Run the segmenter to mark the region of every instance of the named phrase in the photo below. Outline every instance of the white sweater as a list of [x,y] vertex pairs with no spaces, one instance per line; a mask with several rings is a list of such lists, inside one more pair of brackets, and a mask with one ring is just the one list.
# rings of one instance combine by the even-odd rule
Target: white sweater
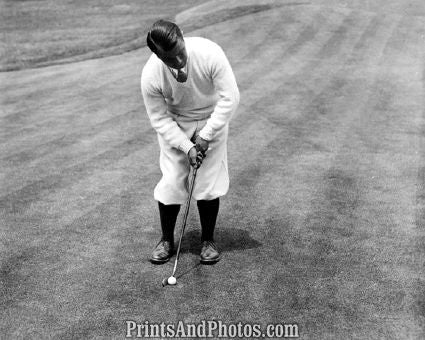
[[170,145],[187,153],[194,145],[177,124],[178,121],[194,121],[208,119],[206,125],[199,133],[200,137],[206,140],[211,141],[219,130],[227,125],[239,102],[239,93],[236,81],[230,65],[223,51],[216,43],[204,38],[192,37],[184,39],[188,55],[187,66],[188,78],[185,83],[180,83],[175,79],[170,70],[156,55],[152,54],[143,69],[141,79],[141,88],[146,109],[152,126],[163,138]]

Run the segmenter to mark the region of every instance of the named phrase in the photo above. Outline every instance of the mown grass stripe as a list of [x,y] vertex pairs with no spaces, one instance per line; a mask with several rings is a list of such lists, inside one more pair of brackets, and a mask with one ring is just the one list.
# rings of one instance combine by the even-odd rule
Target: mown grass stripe
[[[244,90],[244,83],[242,83],[242,100],[238,112],[244,116],[252,114],[256,112],[261,112],[265,109],[261,107],[266,98],[279,98],[276,87],[269,87],[265,89],[262,83],[271,84],[280,84],[293,76],[292,74],[312,63],[310,58],[306,59],[305,56],[314,55],[320,49],[322,44],[329,39],[331,28],[339,25],[338,19],[340,16],[338,13],[332,12],[326,16],[321,12],[314,14],[313,19],[319,23],[317,28],[309,26],[304,27],[297,35],[294,42],[287,47],[287,49],[281,50],[277,49],[274,59],[276,61],[271,69],[267,67],[268,71],[261,69],[256,72],[253,71],[251,77],[244,81],[248,85]],[[258,94],[262,94],[262,98],[258,99]],[[254,102],[257,104],[253,107]],[[245,108],[249,108],[248,112]],[[289,72],[293,73],[288,75]]]
[[[272,170],[262,167],[262,164],[271,162],[276,163],[278,154],[274,153],[271,155],[267,153],[267,149],[274,149],[275,144],[279,144],[283,146],[290,145],[291,157],[298,155],[301,149],[307,146],[304,143],[307,135],[311,133],[313,126],[324,123],[322,123],[312,116],[310,110],[301,110],[309,115],[308,117],[302,116],[291,123],[288,127],[288,129],[282,130],[280,134],[271,134],[271,142],[274,144],[262,149],[264,159],[259,158],[254,161],[249,163],[250,164],[246,169],[247,172],[257,173],[252,167],[253,163],[259,172],[261,168],[262,176],[256,177],[264,180],[264,176],[267,171],[276,172],[271,168]],[[334,70],[341,75],[334,78],[325,78],[321,85],[319,81],[318,87],[325,86],[319,93],[318,96],[308,97],[307,101],[305,105],[310,105],[314,110],[317,106],[317,98],[321,96],[321,93],[328,93],[333,87],[335,92],[341,84],[340,77],[346,71],[342,68],[333,68],[332,63],[326,64],[324,69],[320,68],[321,64],[315,62],[307,64],[311,69],[314,65],[314,70],[320,74],[329,74],[329,71]],[[263,107],[261,112],[268,113],[268,117],[264,118],[269,119],[277,113],[268,111],[268,108],[261,104],[272,101],[272,98],[278,98],[279,95],[272,93],[258,101],[258,109],[251,103],[250,108],[255,112],[259,111],[261,106]],[[248,186],[238,183],[238,178],[246,178],[240,172],[234,184],[237,189],[244,187],[251,187],[255,186],[264,187],[258,183],[252,183]],[[303,80],[298,79],[299,75],[298,72],[292,79],[299,81],[304,81],[308,82],[308,79],[313,76],[310,72],[300,72]],[[282,123],[287,124],[290,122],[283,116],[279,115],[274,124]],[[363,98],[361,93],[353,97],[350,102],[357,106],[356,101]],[[287,148],[283,147],[285,162],[288,162]],[[257,196],[261,197],[262,189],[255,190]],[[291,138],[291,142],[287,144],[288,135],[293,135],[295,139]],[[314,134],[321,132],[317,128],[313,128]],[[349,124],[345,124],[345,131],[349,128]],[[305,106],[303,100],[300,98],[301,105]],[[343,55],[348,56],[349,54],[346,50]],[[320,60],[317,62],[325,63],[326,60]],[[343,137],[344,133],[340,132],[339,136]],[[283,94],[282,100],[284,101],[285,95]],[[350,111],[347,107],[346,114]],[[349,39],[349,44],[353,45]],[[353,89],[359,89],[355,86]],[[333,124],[339,124],[334,121]],[[299,91],[296,87],[294,90]],[[339,119],[344,120],[341,116]],[[298,139],[299,143],[295,143]],[[259,201],[263,200],[259,197]]]
[[[112,117],[95,125],[89,125],[84,127],[78,131],[65,132],[58,137],[44,142],[40,136],[40,144],[32,146],[21,151],[12,153],[2,158],[4,166],[4,170],[11,169],[21,166],[28,167],[33,169],[42,164],[47,165],[50,158],[58,157],[62,154],[69,155],[73,154],[77,151],[80,157],[85,157],[85,154],[93,152],[93,149],[97,149],[106,143],[110,145],[129,136],[138,134],[145,135],[150,133],[152,129],[150,126],[146,126],[142,129],[137,125],[129,125],[128,122],[139,122],[142,113],[136,110],[132,110]],[[90,148],[84,147],[83,142],[90,146]]]
[[72,183],[78,178],[86,178],[97,172],[99,169],[103,169],[116,164],[118,160],[125,158],[132,154],[139,152],[141,148],[145,147],[147,144],[151,143],[151,137],[147,141],[144,136],[139,135],[134,137],[132,142],[125,141],[95,155],[84,161],[51,173],[46,177],[44,177],[6,195],[0,196],[0,209],[13,215],[21,214],[30,207],[33,202],[39,201],[48,193],[67,188]]

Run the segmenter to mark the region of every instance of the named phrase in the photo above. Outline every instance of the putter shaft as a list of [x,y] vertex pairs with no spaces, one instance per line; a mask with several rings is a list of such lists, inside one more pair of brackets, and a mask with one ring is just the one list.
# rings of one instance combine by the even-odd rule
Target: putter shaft
[[192,178],[189,190],[189,195],[187,200],[184,214],[183,218],[183,222],[182,229],[180,235],[175,261],[173,271],[171,276],[175,276],[176,268],[177,270],[177,265],[180,254],[182,240],[186,225],[188,213],[189,211],[191,199],[192,195],[197,172],[197,168],[194,168],[193,171]]

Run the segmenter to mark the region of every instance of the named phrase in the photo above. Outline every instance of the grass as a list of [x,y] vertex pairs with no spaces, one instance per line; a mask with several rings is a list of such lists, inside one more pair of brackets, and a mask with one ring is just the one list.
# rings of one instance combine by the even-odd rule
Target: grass
[[[186,22],[186,27],[198,27],[199,20],[211,23],[232,19],[191,32],[220,43],[229,58],[241,92],[241,104],[232,122],[228,146],[231,189],[221,202],[216,239],[224,257],[216,266],[199,266],[199,220],[194,201],[190,212],[179,264],[176,287],[161,288],[161,280],[171,274],[173,262],[156,267],[147,260],[160,235],[159,218],[152,192],[160,176],[157,140],[144,109],[140,91],[140,71],[151,53],[146,47],[110,58],[16,72],[0,72],[0,156],[1,161],[0,188],[0,337],[7,339],[124,339],[125,320],[174,323],[180,320],[191,323],[218,319],[226,323],[297,323],[303,339],[423,339],[425,324],[424,265],[425,223],[424,118],[424,18],[362,10],[365,0],[355,0],[347,8],[317,5],[283,6],[266,12],[239,0],[241,18],[231,6]],[[404,14],[414,1],[389,0],[381,11],[398,6]]]
[[[151,1],[118,2],[98,0],[89,4],[76,1],[69,2],[35,1],[3,1],[4,9],[0,15],[3,25],[3,38],[0,62],[0,71],[8,71],[66,63],[120,54],[145,46],[145,38],[147,27],[160,17],[174,20],[174,15],[179,12],[201,2],[200,0],[193,0],[181,2]],[[229,9],[221,9],[207,15],[191,17],[180,25],[186,33],[201,28],[238,17],[271,9],[277,5],[265,4],[257,5],[236,6]]]
[[158,18],[166,18],[173,19],[176,13],[202,3],[201,0],[170,1],[160,0],[143,0],[118,1],[106,0],[83,1],[47,0],[21,1],[4,0],[0,1],[0,27],[2,32],[0,48],[0,71],[7,71],[53,64],[63,62],[87,59],[118,54],[144,45],[146,28]]

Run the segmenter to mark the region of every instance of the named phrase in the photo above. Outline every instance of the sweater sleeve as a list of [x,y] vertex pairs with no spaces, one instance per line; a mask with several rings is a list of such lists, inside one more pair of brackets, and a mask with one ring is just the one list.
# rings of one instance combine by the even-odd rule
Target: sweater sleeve
[[141,89],[146,110],[152,126],[160,136],[161,135],[166,142],[173,147],[179,149],[187,154],[194,145],[180,128],[174,119],[168,114],[166,102],[159,88],[155,88],[155,83],[153,78],[148,76],[144,73],[142,73],[141,84]]
[[236,110],[239,103],[240,96],[236,81],[230,64],[222,49],[217,44],[217,53],[213,55],[208,66],[210,70],[211,77],[215,88],[219,96],[217,103],[214,110],[206,124],[199,134],[200,137],[208,141],[213,140],[217,132],[221,130],[230,120],[233,114]]

